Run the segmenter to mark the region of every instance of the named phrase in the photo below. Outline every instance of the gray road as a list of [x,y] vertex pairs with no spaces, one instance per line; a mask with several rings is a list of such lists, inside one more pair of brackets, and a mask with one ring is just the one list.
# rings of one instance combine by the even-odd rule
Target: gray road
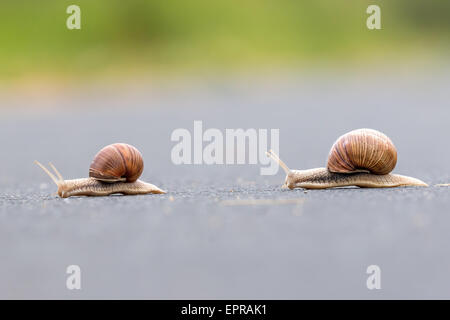
[[[259,165],[173,165],[169,153],[175,143],[169,140],[175,128],[192,129],[194,120],[202,120],[205,128],[280,128],[280,156],[294,169],[324,166],[329,149],[339,135],[354,128],[369,127],[386,132],[397,146],[399,154],[396,172],[417,177],[431,184],[450,182],[449,158],[450,74],[442,70],[417,73],[322,75],[289,75],[273,79],[257,78],[195,80],[170,84],[88,89],[54,97],[42,95],[37,98],[3,93],[1,99],[0,146],[0,298],[236,298],[273,299],[328,298],[450,298],[450,188],[342,189],[303,192],[279,189],[285,175],[259,176]],[[142,178],[170,191],[167,195],[154,196],[60,199],[53,195],[57,188],[33,163],[34,159],[54,162],[66,178],[85,177],[92,157],[103,145],[118,141],[131,143],[142,151],[147,164]],[[66,289],[66,266],[78,264],[82,271],[82,290],[73,292]],[[381,290],[368,290],[366,268],[373,263],[381,268]]]

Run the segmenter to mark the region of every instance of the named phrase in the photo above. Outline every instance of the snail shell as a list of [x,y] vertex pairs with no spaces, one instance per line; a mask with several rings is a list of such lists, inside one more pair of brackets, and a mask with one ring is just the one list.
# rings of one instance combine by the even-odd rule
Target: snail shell
[[395,167],[397,160],[397,152],[395,147],[391,140],[384,134],[376,130],[370,129],[358,129],[349,132],[338,138],[332,147],[329,154],[327,162],[327,167],[330,172],[339,173],[349,173],[363,171],[368,171],[374,174],[382,175],[390,173]]
[[115,143],[107,146],[100,150],[94,158],[89,169],[89,177],[105,182],[120,182],[118,181],[134,182],[139,178],[143,171],[144,167],[143,159],[141,153],[134,147],[130,145],[122,143]]

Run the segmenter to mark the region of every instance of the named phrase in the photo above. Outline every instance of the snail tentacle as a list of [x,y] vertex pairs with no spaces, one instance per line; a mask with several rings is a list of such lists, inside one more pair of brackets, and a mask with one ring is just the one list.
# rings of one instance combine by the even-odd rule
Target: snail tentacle
[[64,179],[60,179],[62,178],[61,176],[59,181],[45,166],[44,166],[39,162],[38,161],[34,161],[35,163],[36,164],[48,175],[57,186],[59,186],[60,182]]
[[64,181],[64,179],[60,173],[52,163],[50,162],[49,164],[50,166],[56,174],[57,178],[58,176],[59,181]]
[[286,174],[289,174],[291,171],[288,166],[284,163],[272,149],[270,149],[267,153],[266,151],[266,155],[271,158],[275,161],[282,167]]

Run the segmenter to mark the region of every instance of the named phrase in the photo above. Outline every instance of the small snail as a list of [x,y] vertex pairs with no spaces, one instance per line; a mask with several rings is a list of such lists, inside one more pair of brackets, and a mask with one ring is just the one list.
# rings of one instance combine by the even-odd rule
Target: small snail
[[315,189],[320,189],[338,187],[353,186],[375,188],[382,188],[404,186],[429,186],[419,179],[390,173],[395,167],[397,160],[397,152],[395,147],[391,140],[385,135],[378,131],[370,129],[359,129],[347,133],[338,138],[332,147],[329,154],[327,164],[327,168],[318,168],[306,170],[290,170],[282,160],[271,150],[266,154],[273,159],[283,168],[287,175],[284,186],[290,189],[296,188]]
[[143,171],[144,164],[142,156],[136,148],[130,145],[121,143],[115,143],[107,146],[100,150],[94,158],[89,170],[89,178],[76,179],[72,180],[64,180],[62,176],[51,162],[50,166],[54,171],[57,177],[45,167],[37,161],[34,162],[43,169],[55,183],[58,187],[58,195],[63,198],[74,196],[107,196],[113,194],[135,195],[152,193],[157,194],[162,194],[166,192],[151,184],[138,180]]

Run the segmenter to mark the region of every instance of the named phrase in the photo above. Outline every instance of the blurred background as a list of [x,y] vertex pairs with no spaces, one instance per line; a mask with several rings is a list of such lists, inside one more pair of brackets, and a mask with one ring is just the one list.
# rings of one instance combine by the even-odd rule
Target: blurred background
[[[0,231],[0,298],[221,298],[225,299],[374,298],[449,298],[450,249],[443,244],[450,242],[449,189],[432,185],[449,182],[450,92],[450,1],[438,0],[243,0],[127,0],[0,1]],[[203,120],[203,129],[280,129],[280,157],[293,169],[324,167],[329,149],[339,135],[362,126],[377,129],[389,135],[398,149],[397,173],[413,176],[431,184],[430,188],[299,190],[280,190],[285,175],[260,176],[260,165],[174,165],[171,160],[171,133],[179,127],[193,131],[193,120]],[[144,155],[145,169],[142,178],[170,192],[159,196],[58,199],[55,195],[56,187],[32,161],[53,162],[66,178],[87,177],[90,161],[102,147],[113,142],[133,143]],[[65,269],[70,263],[82,266],[84,290],[76,292],[65,289]],[[367,265],[379,264],[383,273],[382,290],[366,290]],[[81,30],[66,29],[66,8],[74,3],[81,7]],[[381,30],[368,30],[366,8],[373,3],[381,7]],[[263,205],[226,205],[248,199],[265,201]]]
[[[233,72],[261,72],[311,68],[362,67],[397,64],[419,58],[416,64],[426,65],[446,57],[449,49],[450,23],[450,2],[437,0],[353,1],[339,1],[323,0],[313,1],[271,0],[229,1],[181,0],[156,1],[134,0],[128,1],[106,0],[44,1],[3,1],[0,5],[0,38],[2,43],[0,53],[0,82],[7,85],[52,86],[86,83],[92,81],[121,81],[144,77],[184,75],[206,75],[219,76]],[[382,30],[374,31],[366,29],[366,9],[370,3],[380,5],[382,17]],[[81,30],[67,30],[66,25],[66,8],[72,4],[80,5],[82,18]]]

